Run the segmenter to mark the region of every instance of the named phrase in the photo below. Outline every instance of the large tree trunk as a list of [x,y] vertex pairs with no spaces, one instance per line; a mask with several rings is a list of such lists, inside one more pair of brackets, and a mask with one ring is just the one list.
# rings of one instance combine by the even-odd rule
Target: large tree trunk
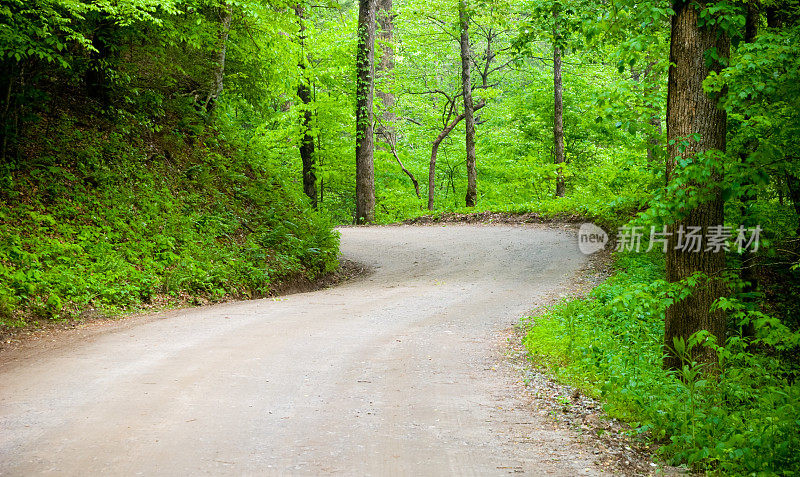
[[373,162],[374,148],[373,121],[373,101],[375,68],[374,63],[374,50],[376,11],[376,0],[359,0],[358,37],[357,55],[356,106],[356,211],[355,222],[358,224],[374,222],[375,197],[374,186],[374,166]]
[[313,121],[312,109],[313,103],[309,86],[305,77],[298,86],[298,96],[304,106],[304,110],[301,117],[301,125],[303,129],[303,135],[301,139],[300,152],[303,168],[303,189],[305,194],[309,197],[312,207],[316,209],[317,203],[315,150],[314,137],[312,133]]
[[[726,146],[726,113],[717,106],[717,101],[704,92],[702,84],[712,69],[720,70],[719,63],[708,67],[705,60],[705,52],[714,48],[721,58],[729,54],[729,41],[725,33],[712,26],[698,27],[699,13],[709,2],[698,4],[678,1],[673,6],[675,13],[672,21],[667,113],[668,158],[667,163],[667,181],[674,180],[677,158],[689,159],[707,151],[716,150],[724,151]],[[668,369],[679,369],[682,362],[673,350],[673,339],[678,338],[686,339],[696,331],[707,330],[715,337],[720,345],[724,344],[726,336],[725,316],[722,310],[711,312],[712,303],[721,296],[724,290],[719,276],[725,265],[724,252],[703,251],[704,243],[700,251],[676,250],[678,231],[693,226],[700,226],[705,234],[710,226],[723,224],[723,201],[718,186],[714,185],[711,199],[688,211],[672,225],[667,257],[667,278],[669,282],[677,282],[697,272],[705,274],[710,280],[695,289],[689,297],[670,306],[666,309],[664,366]],[[698,345],[693,351],[693,359],[710,364],[716,363],[717,357],[713,350]],[[680,149],[682,140],[691,134],[699,134],[699,140],[690,140],[684,151]],[[719,169],[714,169],[711,179],[716,182],[720,179]]]
[[[565,193],[565,185],[562,166],[565,160],[564,147],[563,114],[563,94],[561,58],[561,50],[558,44],[557,25],[554,29],[554,35],[553,56],[554,64],[553,68],[554,86],[554,149],[555,155],[554,162],[557,167],[556,192],[556,197],[564,197]],[[555,24],[557,24],[558,11],[554,9],[553,14]]]
[[297,90],[298,97],[303,104],[303,110],[301,118],[301,126],[303,131],[300,146],[300,153],[302,162],[303,186],[304,193],[309,197],[312,207],[317,208],[316,170],[314,137],[312,133],[313,122],[312,107],[312,98],[309,80],[306,76],[306,68],[307,60],[304,45],[306,31],[303,7],[298,4],[295,8],[299,24],[299,37],[301,49],[301,56],[298,64],[300,75]]
[[382,89],[377,89],[375,93],[381,102],[381,116],[377,126],[379,135],[383,137],[390,146],[396,144],[396,116],[393,110],[395,102],[395,97],[390,91],[390,80],[394,66],[393,25],[392,0],[377,0],[377,20],[380,30],[378,34],[379,44],[381,48],[380,62],[376,63],[376,75],[381,78]]
[[222,93],[224,88],[224,77],[227,49],[227,44],[231,26],[232,16],[232,5],[224,5],[220,10],[220,26],[217,52],[216,57],[216,67],[213,74],[213,80],[211,88],[204,104],[206,111],[210,112],[215,108],[217,100]]
[[466,7],[466,0],[459,0],[460,40],[460,48],[462,72],[462,85],[464,100],[464,117],[466,133],[466,150],[467,188],[465,202],[467,207],[475,207],[477,195],[476,186],[477,177],[476,170],[475,133],[474,107],[472,97],[472,91],[470,69],[471,60],[469,38],[469,19]]

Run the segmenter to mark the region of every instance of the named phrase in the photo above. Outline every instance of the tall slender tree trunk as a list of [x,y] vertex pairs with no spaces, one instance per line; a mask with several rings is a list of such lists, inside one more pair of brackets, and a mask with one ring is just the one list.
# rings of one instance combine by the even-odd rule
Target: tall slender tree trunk
[[212,86],[205,101],[204,106],[207,112],[211,112],[215,108],[217,100],[222,93],[224,88],[224,75],[227,51],[227,44],[231,26],[232,16],[232,5],[226,4],[220,8],[220,25],[218,42],[218,46],[216,54],[216,67],[213,74],[213,79]]
[[440,134],[434,141],[432,145],[430,161],[429,160],[428,179],[428,193],[427,208],[430,212],[434,210],[435,186],[435,178],[436,164],[439,145],[446,135]]
[[112,33],[114,26],[113,21],[103,14],[98,22],[92,37],[92,45],[95,49],[90,55],[89,67],[85,73],[86,92],[89,97],[100,101],[104,106],[108,106],[110,102],[110,87],[107,69],[105,62],[111,57],[111,50],[108,40],[108,36]]
[[[785,175],[785,180],[790,198],[792,202],[793,207],[798,218],[798,222],[796,225],[796,233],[800,238],[800,179],[792,173],[787,171]],[[789,161],[795,163],[800,158],[796,157]]]
[[[322,205],[324,202],[325,191],[324,184],[324,176],[319,178],[319,198],[318,205]],[[323,151],[320,134],[317,134],[316,139],[316,150]],[[321,170],[324,166],[324,154],[319,158],[318,165]],[[313,96],[315,103],[317,99],[317,90],[316,85],[314,85]],[[318,110],[315,110],[317,124],[319,124],[319,114]]]
[[301,56],[298,63],[300,75],[297,90],[298,97],[304,106],[301,117],[301,126],[303,131],[300,146],[300,154],[302,162],[303,186],[304,192],[309,198],[313,208],[317,209],[317,201],[315,151],[314,137],[312,133],[313,123],[312,107],[313,103],[307,70],[307,58],[304,46],[306,29],[303,6],[298,4],[295,9],[299,24],[299,38],[301,49]]
[[473,102],[470,70],[471,56],[469,38],[469,16],[466,6],[466,0],[459,0],[460,39],[461,71],[464,102],[464,117],[466,133],[465,141],[466,151],[467,183],[465,202],[467,207],[475,207],[477,195],[476,187],[477,177],[476,168],[475,133],[474,106]]
[[[637,83],[641,83],[642,87],[641,91],[644,93],[644,107],[653,110],[658,110],[658,106],[654,102],[648,100],[655,96],[659,88],[658,84],[651,79],[653,67],[655,66],[655,61],[649,61],[643,73],[631,66],[631,79]],[[647,162],[649,166],[656,167],[660,155],[658,153],[661,145],[659,138],[662,132],[662,126],[660,117],[654,112],[649,119],[648,124],[652,128],[648,131],[647,148]]]
[[561,49],[558,43],[558,34],[557,30],[558,14],[556,5],[553,12],[554,22],[553,68],[554,88],[554,162],[557,167],[556,190],[555,197],[564,197],[565,193],[565,184],[562,166],[565,160],[564,145],[563,114],[563,99],[562,66]]
[[654,115],[649,119],[649,124],[652,128],[652,132],[648,140],[647,157],[648,164],[655,166],[659,162],[662,155],[659,152],[662,146],[659,137],[662,133],[662,122],[660,117]]
[[[724,151],[726,146],[726,112],[717,107],[717,100],[704,93],[703,82],[711,70],[720,70],[720,64],[707,66],[704,53],[713,48],[722,57],[728,57],[730,44],[726,34],[713,26],[698,26],[699,10],[714,2],[690,2],[676,1],[673,6],[675,13],[672,19],[667,114],[668,157],[667,164],[667,181],[674,180],[679,158],[688,159],[711,150]],[[704,251],[705,243],[699,252],[678,248],[678,232],[693,226],[700,226],[705,234],[710,226],[723,224],[723,201],[718,185],[704,185],[713,188],[711,199],[686,212],[672,225],[667,256],[667,278],[669,282],[677,282],[697,272],[705,274],[710,280],[698,286],[689,297],[670,306],[666,309],[664,366],[668,369],[679,369],[682,362],[673,350],[674,338],[686,339],[697,331],[706,330],[716,337],[717,343],[724,344],[726,336],[726,322],[723,310],[711,311],[712,303],[721,296],[724,290],[719,276],[725,265],[724,252]],[[717,362],[716,353],[708,348],[699,345],[693,351],[693,359],[713,365]],[[681,149],[681,143],[691,134],[699,135],[697,140],[690,140],[685,149]],[[721,180],[719,169],[715,168],[712,174],[712,182]]]
[[374,166],[373,101],[375,68],[374,61],[375,28],[376,18],[376,0],[359,0],[358,37],[356,64],[357,71],[356,86],[356,212],[355,221],[358,224],[374,222],[375,197],[374,184]]
[[647,148],[647,158],[648,164],[652,167],[658,167],[659,163],[663,165],[662,158],[662,146],[660,138],[662,134],[662,121],[660,115],[656,113],[660,109],[658,105],[659,101],[655,99],[660,88],[660,81],[653,81],[653,69],[656,64],[656,61],[649,61],[642,76],[642,81],[649,86],[644,90],[651,101],[646,100],[645,107],[649,108],[653,112],[647,123],[652,127],[648,133]]
[[0,163],[6,163],[7,154],[9,143],[9,137],[11,134],[11,121],[9,111],[16,111],[16,105],[12,109],[12,102],[16,103],[16,97],[12,94],[16,80],[17,68],[17,64],[7,60],[1,63],[4,70],[4,74],[0,76],[3,80],[8,82],[3,84],[5,92],[2,105],[2,116],[0,116],[0,136],[2,136],[2,145],[0,148]]
[[[444,128],[437,136],[434,140],[432,144],[431,154],[428,173],[428,196],[427,209],[432,211],[434,208],[435,186],[435,174],[438,149],[441,143],[449,134],[466,116],[463,112],[459,114],[448,124]],[[481,100],[474,108],[475,113],[485,106],[485,101]]]
[[388,136],[388,132],[384,130],[381,134],[386,143],[390,151],[403,172],[408,176],[411,181],[416,193],[417,198],[421,198],[418,181],[412,172],[407,169],[403,163],[398,153],[394,140],[396,139],[389,135]]
[[390,92],[391,78],[394,66],[393,25],[392,0],[377,0],[377,21],[380,28],[378,38],[381,51],[380,61],[376,65],[376,75],[381,79],[382,89],[376,89],[375,95],[381,100],[381,116],[377,127],[379,136],[383,137],[388,144],[396,145],[396,116],[393,110],[395,99],[394,94]]

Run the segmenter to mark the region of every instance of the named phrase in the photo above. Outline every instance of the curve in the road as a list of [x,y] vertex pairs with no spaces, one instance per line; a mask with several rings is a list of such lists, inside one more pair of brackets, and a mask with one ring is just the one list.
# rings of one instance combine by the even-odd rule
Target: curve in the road
[[342,252],[345,257],[374,267],[374,274],[336,288],[280,298],[231,303],[165,313],[136,326],[113,330],[29,359],[6,360],[0,369],[0,474],[119,475],[275,474],[418,475],[502,475],[512,472],[570,475],[599,472],[572,439],[530,416],[520,404],[509,376],[497,368],[502,356],[499,335],[547,295],[558,291],[585,262],[570,231],[538,226],[451,226],[342,228]]

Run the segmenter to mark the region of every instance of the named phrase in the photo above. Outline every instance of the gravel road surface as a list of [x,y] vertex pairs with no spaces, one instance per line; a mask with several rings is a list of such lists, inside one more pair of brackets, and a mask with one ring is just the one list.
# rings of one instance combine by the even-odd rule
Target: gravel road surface
[[515,379],[502,364],[508,328],[536,304],[559,292],[586,262],[572,232],[543,226],[442,225],[341,228],[343,257],[371,266],[375,273],[330,289],[281,297],[180,310],[142,317],[45,350],[34,347],[8,351],[0,360],[0,475],[317,475],[324,474],[363,475],[598,475],[589,450],[524,407]]

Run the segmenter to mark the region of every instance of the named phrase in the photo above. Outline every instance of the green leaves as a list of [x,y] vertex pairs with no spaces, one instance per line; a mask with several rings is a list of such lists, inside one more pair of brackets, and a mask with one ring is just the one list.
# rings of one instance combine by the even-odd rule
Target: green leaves
[[709,27],[718,26],[723,30],[731,37],[741,37],[744,29],[746,18],[746,8],[744,3],[739,2],[718,1],[714,2],[708,2],[701,6],[696,6],[700,11],[698,22],[698,26],[703,27]]
[[[75,317],[88,306],[102,310],[131,309],[159,294],[164,301],[199,296],[214,300],[232,296],[251,297],[268,293],[275,280],[295,273],[313,278],[337,267],[338,239],[326,217],[304,208],[302,199],[278,178],[290,175],[285,166],[277,163],[259,165],[259,157],[241,143],[237,149],[217,137],[219,131],[209,128],[201,131],[193,147],[170,145],[164,137],[157,139],[159,151],[170,151],[170,159],[148,156],[136,133],[126,137],[111,131],[77,126],[67,120],[53,125],[53,140],[42,146],[35,169],[18,171],[16,190],[27,199],[3,204],[0,233],[0,324],[15,324],[26,318],[62,319]],[[42,131],[34,128],[29,134],[42,138]],[[67,182],[70,187],[55,187]]]
[[[684,290],[701,285],[705,279],[699,275],[677,286],[656,282],[663,274],[663,256],[641,254],[617,254],[615,274],[583,299],[565,301],[551,308],[544,315],[528,319],[531,326],[523,342],[538,363],[545,363],[558,378],[604,400],[610,416],[633,421],[641,438],[661,443],[659,453],[674,465],[689,464],[694,470],[733,474],[774,474],[797,468],[800,439],[796,431],[800,412],[800,386],[797,381],[797,369],[770,353],[761,353],[765,346],[782,346],[772,338],[784,336],[783,346],[800,346],[796,333],[787,332],[776,319],[754,313],[759,339],[747,342],[734,334],[722,347],[708,332],[697,333],[685,340],[677,338],[671,344],[676,354],[683,357],[683,364],[675,374],[662,370],[663,311],[672,299],[685,295]],[[719,354],[723,368],[719,375],[709,375],[691,355],[696,347],[709,347]],[[733,313],[753,313],[731,296],[716,305]]]

